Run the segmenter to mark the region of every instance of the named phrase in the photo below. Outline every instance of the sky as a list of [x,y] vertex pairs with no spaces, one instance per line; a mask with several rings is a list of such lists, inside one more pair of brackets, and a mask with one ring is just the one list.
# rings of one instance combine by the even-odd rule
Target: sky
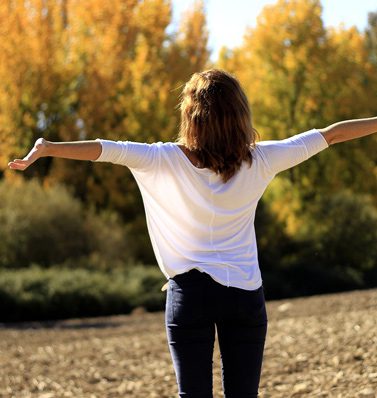
[[[216,60],[219,49],[223,46],[234,47],[241,44],[244,32],[247,26],[255,26],[257,17],[265,5],[277,3],[276,1],[268,0],[205,0],[208,27],[210,36],[209,39],[209,46],[212,50],[211,59]],[[359,0],[355,1],[339,0],[322,0],[323,12],[323,18],[325,26],[337,26],[342,23],[347,27],[355,25],[362,31],[367,25],[367,16],[369,11],[377,11],[377,0]],[[190,7],[194,0],[173,0],[173,26],[179,21],[181,13]]]

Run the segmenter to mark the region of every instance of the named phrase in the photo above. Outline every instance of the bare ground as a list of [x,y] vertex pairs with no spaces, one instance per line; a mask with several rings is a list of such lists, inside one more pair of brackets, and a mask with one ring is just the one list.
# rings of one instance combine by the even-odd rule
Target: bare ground
[[[0,398],[36,397],[41,398],[70,397],[81,398],[149,397],[168,398],[177,396],[175,379],[165,335],[163,313],[150,314],[139,311],[129,316],[117,316],[102,318],[69,320],[52,323],[31,323],[15,325],[0,325]],[[260,390],[261,398],[317,397],[356,398],[377,398],[377,289],[268,302],[269,325]],[[222,397],[219,353],[216,346],[214,361],[214,397]]]

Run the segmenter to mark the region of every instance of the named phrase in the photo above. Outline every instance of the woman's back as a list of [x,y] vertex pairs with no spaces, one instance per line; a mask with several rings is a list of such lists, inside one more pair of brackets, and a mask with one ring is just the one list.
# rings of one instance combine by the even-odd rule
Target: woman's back
[[250,148],[252,156],[252,165],[245,161],[235,175],[224,183],[220,175],[207,168],[199,168],[193,165],[180,146],[173,142],[148,144],[129,142],[100,140],[102,145],[102,154],[97,160],[125,165],[131,170],[138,184],[143,198],[149,232],[156,257],[161,270],[168,278],[195,268],[204,271],[221,284],[251,290],[260,287],[262,283],[258,262],[257,246],[254,227],[254,220],[257,204],[264,191],[276,173],[304,160],[328,146],[319,131],[313,130],[281,141],[267,141],[258,143],[254,148]]

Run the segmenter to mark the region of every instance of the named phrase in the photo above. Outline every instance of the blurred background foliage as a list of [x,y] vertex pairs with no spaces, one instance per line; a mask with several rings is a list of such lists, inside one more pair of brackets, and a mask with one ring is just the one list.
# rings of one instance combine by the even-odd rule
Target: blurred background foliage
[[[235,74],[247,92],[253,115],[253,122],[263,139],[280,139],[315,127],[320,128],[340,120],[377,115],[377,11],[369,13],[367,29],[362,32],[353,27],[325,28],[320,0],[280,0],[264,8],[255,27],[246,30],[242,45],[236,48],[223,48],[216,62],[210,60],[205,9],[202,1],[193,2],[174,32],[167,28],[172,20],[172,6],[169,0],[86,0],[85,4],[67,0],[11,0],[0,4],[0,295],[3,299],[0,320],[77,316],[126,312],[139,305],[152,309],[163,309],[163,294],[158,290],[164,279],[157,267],[147,232],[142,201],[136,184],[129,170],[122,166],[43,157],[23,174],[7,169],[7,162],[26,153],[39,136],[54,141],[91,140],[97,138],[153,142],[175,140],[180,118],[176,108],[182,86],[194,72],[211,67],[223,68]],[[377,139],[375,135],[334,146],[300,165],[278,175],[267,190],[257,210],[256,224],[260,262],[268,299],[377,286]]]

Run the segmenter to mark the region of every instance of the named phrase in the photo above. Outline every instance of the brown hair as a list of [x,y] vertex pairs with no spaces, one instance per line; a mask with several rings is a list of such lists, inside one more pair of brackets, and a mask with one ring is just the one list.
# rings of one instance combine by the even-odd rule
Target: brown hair
[[211,69],[203,72],[193,74],[190,80],[186,84],[182,92],[180,101],[181,121],[178,137],[176,142],[183,145],[195,154],[200,163],[201,167],[208,168],[221,175],[224,183],[228,181],[240,168],[243,161],[248,161],[250,167],[252,163],[252,156],[249,148],[254,148],[258,132],[252,127],[251,114],[247,98],[238,81],[235,77],[224,71],[216,69]]

